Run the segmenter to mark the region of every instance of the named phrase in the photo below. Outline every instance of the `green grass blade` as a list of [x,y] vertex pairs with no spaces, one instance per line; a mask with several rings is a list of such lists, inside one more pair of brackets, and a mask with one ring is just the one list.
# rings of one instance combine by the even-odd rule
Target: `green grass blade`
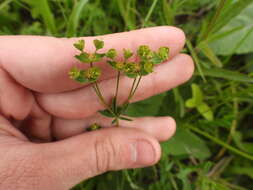
[[167,25],[173,25],[174,23],[175,18],[175,14],[170,4],[167,0],[163,0],[163,12],[166,22]]
[[[133,14],[133,10],[135,10],[136,2],[135,0],[124,1],[122,0],[116,0],[119,10],[120,13],[125,23],[127,29],[132,30],[136,29],[135,19],[135,15]],[[132,7],[130,6],[131,4],[132,6]]]
[[57,33],[56,27],[55,20],[54,16],[50,8],[49,1],[47,0],[35,0],[37,1],[31,0],[23,0],[27,3],[32,6],[33,10],[31,11],[36,15],[40,15],[43,19],[44,24],[45,24],[48,29],[51,35],[52,33],[53,35]]
[[[244,74],[239,73],[234,71],[225,70],[225,69],[216,68],[214,69],[203,69],[204,72],[206,76],[214,77],[217,78],[221,78],[234,81],[242,82],[253,83],[253,78],[248,76]],[[199,73],[198,73],[199,75],[201,74]]]
[[189,49],[191,55],[196,65],[198,71],[203,80],[204,81],[206,82],[205,76],[201,66],[200,63],[199,59],[196,52],[195,51],[195,50],[192,45],[190,41],[188,40],[186,40],[186,44],[188,49]]
[[216,66],[218,67],[222,67],[223,66],[220,60],[215,54],[211,48],[209,46],[206,41],[202,41],[198,46],[198,47],[202,52],[211,62],[212,63]]
[[13,0],[7,0],[1,3],[0,4],[0,10],[4,8],[6,6],[10,4]]
[[73,9],[69,19],[68,24],[66,35],[68,37],[76,36],[77,34],[78,25],[80,20],[81,14],[84,7],[88,2],[90,0],[80,0],[80,1],[76,3]]
[[209,35],[210,34],[211,34],[216,23],[220,16],[227,1],[228,0],[220,0],[220,2],[213,17],[210,22],[210,23],[206,29],[206,30],[203,36],[203,39],[207,39]]
[[212,136],[205,132],[201,130],[191,126],[189,126],[189,129],[207,138],[220,145],[224,147],[230,151],[235,153],[236,154],[241,156],[252,161],[253,161],[253,155],[248,154],[239,150],[240,149],[235,148],[232,146],[213,136]]
[[145,27],[151,16],[158,2],[158,0],[153,0],[153,2],[145,18],[143,23],[142,28]]

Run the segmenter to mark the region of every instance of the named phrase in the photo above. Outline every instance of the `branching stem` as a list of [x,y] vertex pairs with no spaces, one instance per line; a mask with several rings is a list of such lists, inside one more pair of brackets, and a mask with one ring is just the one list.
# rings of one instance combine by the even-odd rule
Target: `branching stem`
[[[93,87],[94,90],[96,94],[101,102],[110,113],[111,111],[111,115],[112,114],[116,117],[117,117],[110,107],[106,102],[103,96],[99,87],[98,83],[95,81],[92,87]],[[91,62],[90,65],[90,67],[93,67],[93,62]]]

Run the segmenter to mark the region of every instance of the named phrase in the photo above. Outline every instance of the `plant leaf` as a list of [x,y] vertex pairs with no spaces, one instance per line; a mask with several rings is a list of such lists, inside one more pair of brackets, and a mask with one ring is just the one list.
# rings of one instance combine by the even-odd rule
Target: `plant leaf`
[[85,63],[90,63],[89,54],[85,52],[80,53],[82,54],[76,55],[75,54],[75,58],[79,60],[80,62]]
[[[227,34],[227,35],[213,41],[210,41],[210,46],[213,50],[215,54],[222,55],[230,55],[235,53],[238,54],[243,54],[253,52],[253,21],[252,23],[253,17],[253,4],[252,0],[245,0],[241,1],[237,1],[239,5],[239,2],[243,4],[242,8],[244,8],[242,12],[238,15],[232,19],[231,18],[230,22],[225,25],[223,25],[222,29],[218,32],[213,35],[220,35],[220,34],[225,32],[226,31],[232,31],[230,30],[234,31]],[[232,29],[237,29],[235,28],[242,28],[239,30],[234,30]],[[231,12],[232,12],[236,11],[232,9]],[[230,16],[226,15],[224,16],[228,17]],[[249,6],[244,6],[244,5],[248,5]]]
[[96,50],[102,49],[104,46],[104,41],[96,39],[93,41],[93,42],[96,48]]
[[159,113],[160,109],[163,105],[163,103],[166,97],[166,93],[162,93],[162,94],[157,95],[143,101],[137,102],[129,105],[127,111],[126,110],[126,115],[128,115],[132,117],[151,116],[155,116]]
[[132,51],[127,49],[123,49],[124,58],[127,60],[128,59],[133,56],[133,52]]
[[111,123],[114,124],[117,122],[117,119],[114,119],[114,121],[113,119]]
[[202,102],[201,104],[197,106],[197,109],[200,114],[209,121],[213,121],[213,113],[211,109],[206,103]]
[[100,114],[106,117],[112,118],[116,117],[108,110],[101,110],[103,111],[98,111]]
[[190,155],[196,158],[201,159],[205,159],[209,157],[210,156],[210,152],[204,141],[196,135],[187,129],[180,127],[179,127],[176,132],[175,136],[170,140],[166,142],[162,145],[164,152],[164,154],[171,154],[175,156],[186,156]]
[[74,43],[74,47],[79,50],[82,51],[83,51],[83,50],[85,46],[85,41],[84,40],[80,40],[76,43]]
[[92,61],[93,62],[100,62],[105,55],[106,54],[96,53],[95,52],[94,57]]
[[86,77],[85,79],[84,72],[85,74],[85,70],[81,70],[79,76],[77,76],[74,80],[80,83],[88,83],[89,81]]
[[199,86],[198,85],[193,83],[191,86],[192,90],[192,98],[186,101],[186,106],[190,108],[196,107],[201,104],[202,104],[203,100],[203,95],[201,90]]

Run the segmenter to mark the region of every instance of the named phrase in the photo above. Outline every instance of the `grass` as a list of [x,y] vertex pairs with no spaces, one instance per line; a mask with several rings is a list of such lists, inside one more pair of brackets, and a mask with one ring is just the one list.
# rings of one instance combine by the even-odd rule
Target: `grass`
[[[52,35],[61,37],[95,35],[131,30],[143,27],[174,24],[173,25],[183,28],[187,35],[187,46],[183,51],[192,55],[196,64],[196,72],[190,82],[173,90],[140,102],[131,105],[129,109],[129,115],[136,116],[154,115],[159,116],[171,115],[177,120],[178,128],[176,136],[170,141],[163,143],[163,153],[162,160],[155,166],[149,168],[106,173],[77,185],[73,190],[109,189],[126,190],[132,189],[165,190],[253,190],[253,161],[253,131],[252,127],[253,119],[253,49],[252,45],[253,40],[252,29],[246,31],[252,24],[253,15],[247,11],[253,5],[252,0],[235,1],[227,0],[131,0],[78,0],[74,1],[66,0],[1,0],[0,5],[0,34],[21,34]],[[184,105],[191,99],[196,102],[203,102],[206,106],[206,111]],[[192,97],[192,83],[199,88]]]

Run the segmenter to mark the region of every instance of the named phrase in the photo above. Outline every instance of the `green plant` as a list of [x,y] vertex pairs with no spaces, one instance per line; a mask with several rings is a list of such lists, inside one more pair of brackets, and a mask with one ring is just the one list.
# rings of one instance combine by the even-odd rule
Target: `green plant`
[[[149,46],[145,45],[139,46],[137,52],[133,52],[127,49],[123,49],[123,61],[118,58],[118,53],[116,49],[110,49],[106,52],[102,53],[97,52],[105,47],[104,41],[96,39],[93,42],[95,48],[95,52],[89,53],[84,51],[85,47],[85,40],[80,40],[73,46],[81,52],[74,57],[80,61],[80,62],[85,64],[89,64],[89,69],[80,69],[74,66],[69,73],[70,78],[80,83],[91,83],[94,90],[100,101],[106,110],[99,112],[104,116],[113,118],[112,123],[119,127],[119,120],[124,120],[131,121],[131,119],[125,116],[126,111],[138,87],[143,76],[145,76],[153,72],[154,66],[161,63],[165,61],[169,58],[169,47],[160,47],[158,51],[152,51]],[[106,61],[113,69],[117,71],[117,77],[115,91],[115,95],[112,99],[110,103],[106,102],[105,98],[104,98],[99,86],[98,81],[102,74],[102,70],[97,66],[93,64],[103,61]],[[118,104],[118,96],[119,92],[120,78],[122,74],[128,77],[134,79],[128,96],[124,103],[121,105]],[[139,60],[134,62],[130,60],[135,54],[138,56]]]
[[[134,0],[42,0],[0,0],[0,34],[6,35],[21,34],[44,35],[53,34],[60,37],[85,36],[95,36],[152,26],[171,25],[178,26],[184,30],[187,35],[187,48],[183,51],[191,55],[194,59],[196,70],[194,77],[187,83],[177,88],[140,102],[129,105],[126,114],[132,117],[153,116],[172,116],[176,119],[178,128],[176,134],[170,141],[163,143],[163,155],[160,163],[153,167],[144,169],[130,170],[122,172],[110,172],[86,181],[76,186],[73,190],[107,190],[111,189],[124,190],[136,189],[159,190],[252,190],[253,168],[252,160],[253,150],[253,132],[252,128],[253,118],[253,53],[252,0],[144,0],[140,1]],[[187,100],[199,101],[197,93],[194,97],[194,90],[191,84],[197,84],[202,94],[201,102],[207,104],[210,108],[209,112],[199,110],[195,104],[194,108],[187,107]],[[213,120],[207,120],[203,114],[213,112]],[[95,129],[99,126],[93,125],[90,129]]]

